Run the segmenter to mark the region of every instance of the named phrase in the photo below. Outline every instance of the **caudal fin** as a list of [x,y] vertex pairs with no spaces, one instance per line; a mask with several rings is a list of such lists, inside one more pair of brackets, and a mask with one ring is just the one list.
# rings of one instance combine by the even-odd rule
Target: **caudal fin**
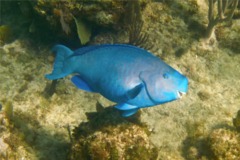
[[71,67],[72,66],[67,65],[66,61],[65,61],[67,57],[68,57],[73,54],[73,51],[66,47],[62,45],[55,45],[52,50],[56,55],[55,59],[52,73],[50,74],[45,75],[46,78],[50,80],[53,80],[65,77],[66,76],[72,72]]

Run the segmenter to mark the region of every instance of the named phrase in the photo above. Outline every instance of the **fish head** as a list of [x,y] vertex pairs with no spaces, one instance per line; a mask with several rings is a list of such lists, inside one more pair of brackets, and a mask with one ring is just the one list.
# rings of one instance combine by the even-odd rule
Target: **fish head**
[[144,83],[149,97],[155,104],[160,104],[172,101],[181,98],[184,93],[185,95],[188,89],[188,78],[181,74],[176,70],[169,66],[165,67],[158,70],[141,72],[140,77]]

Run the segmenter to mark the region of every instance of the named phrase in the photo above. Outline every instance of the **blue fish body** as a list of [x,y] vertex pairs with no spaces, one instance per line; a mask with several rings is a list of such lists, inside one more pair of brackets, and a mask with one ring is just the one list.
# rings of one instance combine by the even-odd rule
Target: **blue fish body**
[[62,45],[56,45],[53,49],[56,55],[53,72],[45,76],[47,79],[52,80],[61,78],[73,73],[75,74],[71,79],[73,83],[79,88],[86,91],[99,93],[110,100],[117,103],[116,108],[123,111],[123,116],[127,117],[135,113],[140,108],[148,107],[172,101],[180,98],[182,94],[187,92],[188,88],[188,79],[163,61],[149,52],[143,49],[134,46],[121,44],[115,44],[111,45],[105,44],[107,45],[97,45],[85,47],[73,51]]

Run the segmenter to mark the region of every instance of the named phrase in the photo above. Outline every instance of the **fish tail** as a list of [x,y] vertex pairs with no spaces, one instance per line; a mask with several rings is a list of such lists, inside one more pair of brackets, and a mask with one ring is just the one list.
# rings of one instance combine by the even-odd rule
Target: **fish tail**
[[55,45],[52,50],[56,55],[55,59],[52,73],[50,74],[45,75],[46,78],[50,80],[53,80],[65,77],[66,76],[71,73],[72,73],[71,64],[68,64],[66,61],[67,57],[71,56],[73,53],[74,52],[70,49],[62,45]]

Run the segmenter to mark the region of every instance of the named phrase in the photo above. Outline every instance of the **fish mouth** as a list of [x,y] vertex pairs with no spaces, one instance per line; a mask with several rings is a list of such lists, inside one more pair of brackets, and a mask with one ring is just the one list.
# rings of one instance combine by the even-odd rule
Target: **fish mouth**
[[178,91],[177,92],[177,96],[180,100],[182,97],[182,96],[186,94],[186,92]]

